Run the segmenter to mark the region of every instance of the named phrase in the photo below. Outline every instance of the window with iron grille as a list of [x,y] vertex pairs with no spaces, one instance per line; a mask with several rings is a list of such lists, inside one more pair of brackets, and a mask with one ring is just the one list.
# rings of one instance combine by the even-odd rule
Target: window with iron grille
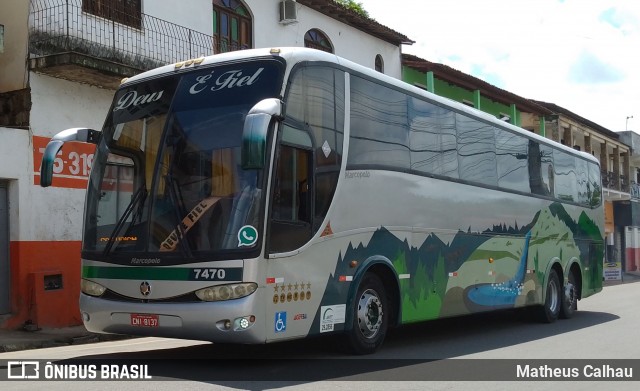
[[85,12],[126,25],[136,28],[141,29],[141,0],[82,0],[82,10]]

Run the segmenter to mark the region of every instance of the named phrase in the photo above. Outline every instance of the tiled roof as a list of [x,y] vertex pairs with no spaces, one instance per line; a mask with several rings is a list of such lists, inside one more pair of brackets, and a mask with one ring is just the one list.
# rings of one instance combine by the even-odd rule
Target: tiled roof
[[415,42],[404,35],[381,24],[370,18],[364,16],[339,4],[332,0],[296,0],[301,4],[344,23],[385,41],[399,46],[402,44],[412,44]]
[[402,54],[402,63],[403,65],[422,72],[433,72],[435,76],[439,79],[447,82],[470,90],[480,90],[480,94],[502,104],[515,104],[518,109],[522,111],[542,115],[552,115],[553,111],[535,102],[502,89],[488,83],[480,79],[455,69],[443,64],[435,63],[429,61],[410,54]]
[[594,122],[589,120],[566,109],[553,103],[543,102],[544,101],[530,100],[541,106],[545,107],[554,112],[554,114],[561,114],[566,116],[599,132],[612,138],[617,140],[619,138],[619,134],[608,129]]

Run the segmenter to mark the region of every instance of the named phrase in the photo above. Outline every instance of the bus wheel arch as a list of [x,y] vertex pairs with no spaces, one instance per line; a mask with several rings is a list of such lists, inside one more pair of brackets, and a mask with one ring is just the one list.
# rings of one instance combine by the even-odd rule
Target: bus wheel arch
[[572,260],[567,269],[565,274],[566,278],[563,279],[562,294],[562,302],[560,314],[560,318],[565,319],[571,318],[577,309],[577,301],[581,298],[582,276],[580,271],[580,267],[577,260]]
[[370,259],[363,263],[356,275],[351,286],[348,300],[345,329],[347,345],[351,353],[360,354],[369,354],[375,352],[382,344],[389,328],[397,325],[399,317],[399,284],[390,262],[385,259]]

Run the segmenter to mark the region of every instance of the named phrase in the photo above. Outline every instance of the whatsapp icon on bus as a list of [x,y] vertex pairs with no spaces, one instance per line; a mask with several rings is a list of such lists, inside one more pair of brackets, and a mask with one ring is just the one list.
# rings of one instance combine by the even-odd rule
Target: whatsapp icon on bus
[[258,238],[258,234],[257,229],[249,225],[245,225],[239,230],[238,235],[238,247],[248,246],[252,246],[256,243]]

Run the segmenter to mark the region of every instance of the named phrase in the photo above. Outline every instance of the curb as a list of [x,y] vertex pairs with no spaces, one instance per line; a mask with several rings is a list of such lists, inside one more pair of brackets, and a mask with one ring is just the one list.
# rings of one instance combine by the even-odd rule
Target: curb
[[58,336],[47,339],[39,339],[27,341],[0,343],[0,353],[4,353],[29,350],[76,345],[80,345],[100,342],[104,342],[128,339],[137,338],[132,336],[125,335],[95,334],[86,334],[88,335],[72,336]]

